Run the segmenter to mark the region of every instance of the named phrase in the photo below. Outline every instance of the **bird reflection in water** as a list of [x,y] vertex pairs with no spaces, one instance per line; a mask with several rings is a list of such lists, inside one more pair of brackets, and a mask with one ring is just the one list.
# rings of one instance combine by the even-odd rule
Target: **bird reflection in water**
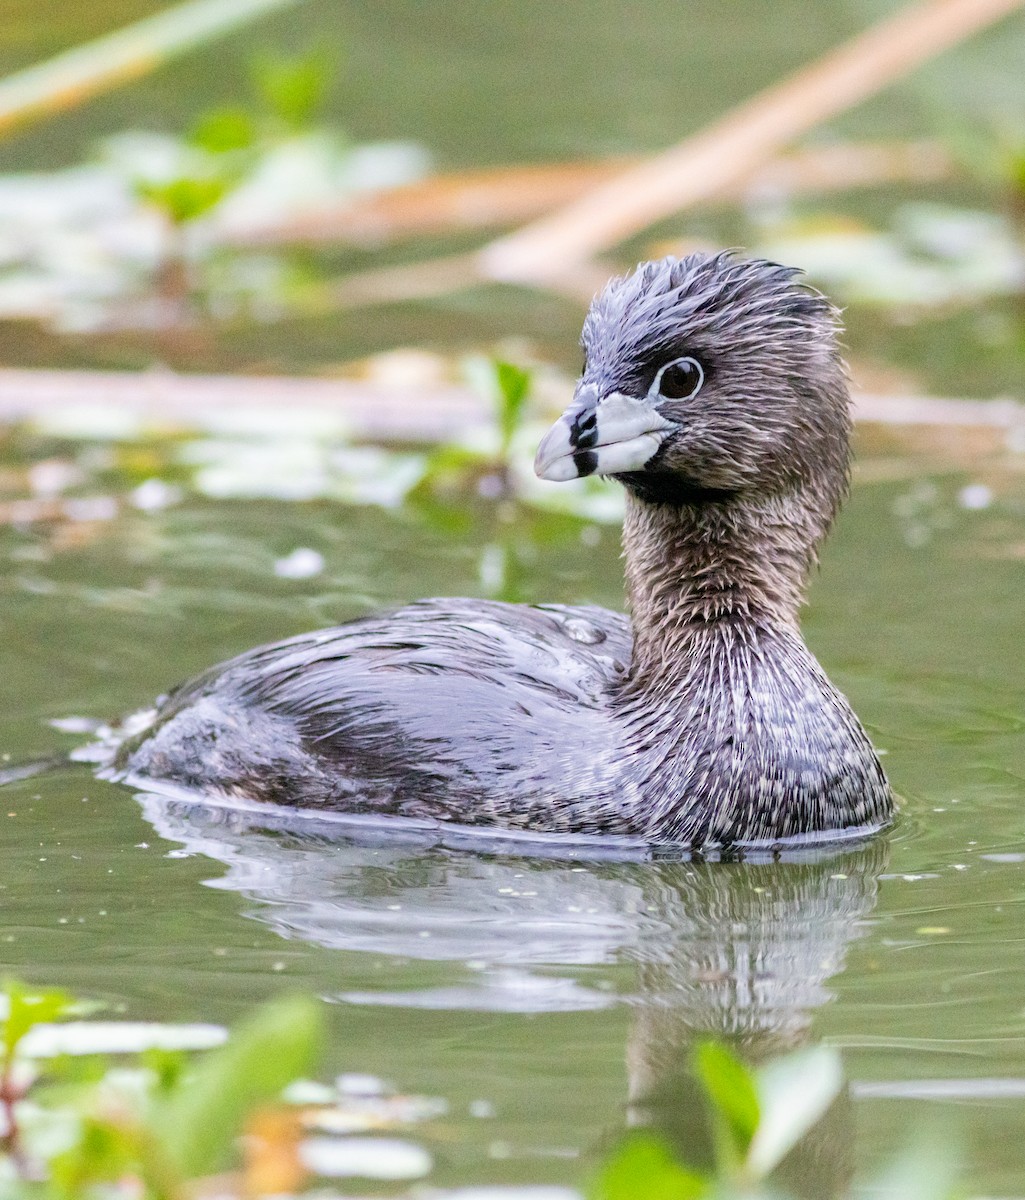
[[[876,903],[878,878],[887,865],[888,847],[879,841],[839,853],[820,853],[803,861],[662,866],[647,891],[673,935],[660,945],[639,938],[629,956],[638,961],[638,1006],[627,1038],[628,1123],[655,1127],[691,1166],[709,1168],[713,1165],[712,1132],[707,1120],[707,1104],[689,1067],[692,1047],[704,1038],[720,1039],[751,1066],[810,1043],[814,1011],[834,997],[827,982],[843,970],[848,945],[867,930],[866,920]],[[777,1175],[786,1192],[803,1198],[846,1195],[854,1172],[851,1098],[843,1092],[831,1109],[787,1157]]]
[[[779,862],[593,861],[454,851],[442,846],[435,830],[360,829],[326,819],[296,823],[295,814],[222,808],[148,795],[140,797],[145,815],[161,836],[225,864],[227,872],[213,883],[257,903],[248,913],[285,937],[337,949],[453,964],[462,980],[450,986],[401,992],[348,992],[342,998],[356,1003],[519,1012],[584,1010],[626,1001],[633,1010],[625,1050],[628,1084],[626,1123],[655,1127],[696,1167],[711,1162],[711,1142],[704,1101],[690,1071],[691,1049],[704,1038],[720,1038],[751,1065],[809,1042],[814,1011],[832,998],[828,980],[842,972],[848,945],[865,931],[889,852],[884,840],[842,850],[823,847]],[[797,1197],[841,1195],[851,1176],[852,1124],[849,1099],[845,1095],[784,1162],[780,1177]],[[627,997],[589,986],[575,976],[618,964],[633,966],[633,989]]]

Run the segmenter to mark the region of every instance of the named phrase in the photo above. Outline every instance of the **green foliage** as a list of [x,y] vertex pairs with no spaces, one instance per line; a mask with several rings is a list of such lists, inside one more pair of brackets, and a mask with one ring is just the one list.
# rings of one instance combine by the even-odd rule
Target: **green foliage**
[[142,1052],[140,1059],[142,1065],[151,1073],[155,1096],[169,1096],[178,1085],[187,1066],[187,1061],[183,1052],[152,1048]]
[[[53,1195],[71,1200],[103,1187],[139,1180],[149,1200],[172,1200],[186,1194],[188,1182],[224,1164],[248,1118],[262,1106],[275,1101],[288,1084],[307,1074],[319,1059],[324,1036],[320,1005],[305,997],[283,997],[260,1008],[221,1049],[209,1053],[190,1069],[181,1054],[150,1050],[140,1056],[144,1069],[107,1068],[100,1072],[65,1071],[60,1060],[52,1060],[39,1080],[40,1063],[30,1075],[36,1105],[47,1097],[63,1130],[60,1139],[48,1138],[45,1165]],[[64,992],[32,992],[15,982],[7,985],[7,1013],[0,1032],[4,1053],[0,1074],[0,1099],[15,1113],[26,1096],[14,1092],[12,1067],[27,1033],[37,1025],[59,1020],[76,1010]],[[30,1161],[40,1148],[23,1144],[19,1125],[8,1147],[17,1161]],[[40,1093],[40,1084],[62,1079],[64,1086]],[[66,1086],[69,1078],[80,1085],[73,1091]],[[28,1197],[28,1186],[14,1194]]]
[[763,1181],[830,1108],[843,1087],[842,1069],[837,1051],[823,1046],[800,1051],[753,1071],[721,1044],[707,1043],[699,1047],[695,1057],[695,1071],[703,1086],[713,1115],[719,1172],[745,1182]]
[[725,1046],[719,1043],[706,1042],[699,1045],[694,1055],[694,1069],[710,1105],[715,1141],[717,1159],[721,1169],[734,1171],[744,1161],[759,1126],[761,1114],[756,1080],[752,1072]]
[[311,129],[333,75],[333,60],[325,51],[317,49],[294,58],[264,57],[252,65],[255,100],[249,107],[235,106],[222,107],[203,112],[181,142],[181,164],[168,178],[138,179],[134,187],[139,198],[160,210],[172,225],[180,228],[208,214],[247,178],[260,159],[280,141],[281,135],[291,136]]
[[246,110],[237,106],[211,110],[201,115],[187,139],[193,145],[212,154],[228,153],[252,148],[257,140],[257,129],[253,116]]
[[84,1115],[79,1124],[77,1138],[71,1147],[53,1157],[48,1164],[50,1177],[59,1196],[72,1200],[102,1184],[115,1185],[135,1177],[145,1184],[146,1195],[156,1200],[172,1200],[180,1194],[182,1181],[173,1171],[156,1137],[130,1110]]
[[265,1005],[237,1030],[227,1045],[208,1055],[191,1075],[187,1075],[154,1112],[154,1124],[163,1131],[163,1143],[167,1152],[185,1178],[194,1178],[220,1165],[227,1149],[242,1128],[247,1114],[277,1097],[291,1081],[310,1072],[319,1062],[323,1032],[321,1010],[315,1002],[305,997],[288,997]]
[[303,132],[312,125],[322,106],[334,72],[333,55],[321,46],[295,58],[263,57],[253,63],[252,76],[257,92],[274,119],[293,133]]
[[513,439],[521,427],[526,410],[526,403],[533,385],[533,373],[528,369],[498,358],[475,356],[464,359],[463,367],[468,384],[493,407],[500,438],[500,455],[505,459],[508,455]]
[[59,1020],[71,1010],[73,1002],[65,992],[58,990],[32,992],[19,982],[9,981],[5,984],[6,1011],[3,1016],[1,1044],[4,1056],[0,1062],[5,1070],[9,1068],[24,1036],[36,1025]]
[[[25,1036],[38,1025],[60,1020],[81,1009],[62,991],[34,992],[14,982],[0,998],[0,1107],[10,1119],[6,1145],[10,1158],[0,1166],[0,1195],[6,1200],[80,1200],[130,1194],[138,1200],[177,1200],[197,1192],[197,1181],[225,1166],[252,1116],[277,1100],[288,1084],[310,1073],[322,1050],[323,1024],[320,1005],[303,997],[282,997],[257,1010],[222,1047],[192,1061],[177,1052],[145,1051],[136,1065],[67,1070],[59,1061],[22,1063]],[[787,1200],[770,1176],[828,1110],[843,1088],[839,1055],[825,1046],[806,1049],[752,1069],[721,1043],[705,1042],[696,1047],[691,1064],[716,1135],[714,1167],[699,1169],[682,1160],[661,1136],[649,1130],[632,1130],[602,1164],[586,1193],[592,1200]],[[915,1143],[878,1177],[850,1191],[848,1200],[949,1200],[955,1172],[956,1142],[934,1134]],[[33,1141],[29,1112],[46,1115],[44,1137]],[[29,1087],[34,1105],[23,1105]]]
[[413,502],[422,501],[425,496],[449,495],[455,498],[463,498],[469,492],[479,491],[478,486],[485,476],[491,476],[496,486],[487,494],[496,499],[507,499],[512,495],[515,482],[510,467],[514,440],[521,428],[533,381],[532,371],[496,358],[473,357],[465,360],[463,367],[470,386],[492,405],[498,436],[497,450],[489,451],[455,445],[441,447],[429,457],[423,478],[409,496]]
[[712,1184],[708,1178],[682,1166],[660,1138],[645,1132],[636,1132],[628,1137],[603,1165],[589,1192],[589,1200],[697,1200],[709,1194]]
[[159,209],[174,226],[181,226],[195,220],[213,210],[227,194],[233,184],[227,176],[214,174],[210,176],[183,176],[163,182],[139,181],[136,185],[136,191],[141,199]]
[[184,226],[208,214],[245,179],[259,155],[257,124],[253,117],[243,108],[220,108],[202,114],[183,141],[180,168],[168,178],[141,178],[136,181],[135,190],[141,199],[159,209],[173,226]]
[[501,436],[501,452],[504,457],[508,455],[513,439],[520,427],[527,399],[532,383],[531,372],[514,364],[500,360],[492,360],[498,403],[498,419]]
[[[839,1055],[831,1048],[819,1046],[799,1051],[752,1070],[722,1043],[706,1042],[696,1047],[691,1066],[703,1093],[715,1136],[715,1165],[713,1171],[700,1171],[679,1160],[665,1141],[651,1132],[632,1132],[603,1164],[589,1192],[589,1200],[740,1200],[761,1197],[786,1198],[771,1182],[772,1172],[829,1110],[844,1085]],[[933,1138],[921,1141],[869,1186],[855,1189],[851,1196],[879,1197],[883,1200],[948,1200],[957,1167],[949,1138],[944,1145]]]
[[754,1078],[762,1115],[749,1145],[745,1166],[750,1176],[757,1179],[765,1178],[829,1110],[844,1085],[840,1055],[830,1047],[816,1046],[770,1062],[757,1071]]

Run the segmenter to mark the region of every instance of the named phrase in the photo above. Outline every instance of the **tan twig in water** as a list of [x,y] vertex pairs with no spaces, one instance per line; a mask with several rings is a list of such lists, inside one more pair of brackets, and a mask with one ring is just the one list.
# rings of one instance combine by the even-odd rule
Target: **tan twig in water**
[[409,264],[402,264],[350,275],[324,286],[320,291],[320,301],[329,309],[346,308],[430,298],[481,284],[474,254],[456,254]]
[[[267,245],[341,242],[374,247],[408,238],[501,227],[532,220],[576,200],[638,163],[639,159],[616,159],[579,162],[519,165],[451,173],[345,200],[287,218],[225,231],[224,240],[235,245]],[[896,183],[913,184],[931,183],[951,177],[956,171],[950,156],[935,140],[905,142],[846,142],[797,149],[776,159],[712,200],[741,204],[754,194],[781,193],[788,195],[821,194]]]
[[800,135],[871,96],[945,50],[1022,7],[1025,0],[925,0],[890,16],[795,74],[761,92],[714,123],[665,152],[629,170],[565,208],[485,247],[479,255],[482,274],[497,280],[539,283],[553,279],[573,264],[589,259],[658,221],[735,185]]
[[297,0],[191,0],[185,3],[149,17],[0,80],[0,136],[29,121],[75,108],[93,95],[150,73],[167,59],[209,41],[268,12],[290,5]]
[[[130,372],[18,369],[0,369],[0,424],[35,419],[49,422],[67,415],[81,425],[84,413],[114,411],[153,431],[205,426],[213,415],[218,421],[228,409],[249,412],[265,409],[327,413],[337,416],[351,438],[373,441],[443,441],[465,435],[468,427],[487,425],[493,419],[489,404],[470,388],[431,380],[412,381],[401,387],[371,380],[310,378],[281,376],[185,375],[168,371]],[[1025,429],[1025,404],[1009,398],[984,401],[905,395],[854,394],[854,418],[866,424],[1005,430]],[[567,378],[564,397],[555,397],[556,404],[569,403],[573,384]]]

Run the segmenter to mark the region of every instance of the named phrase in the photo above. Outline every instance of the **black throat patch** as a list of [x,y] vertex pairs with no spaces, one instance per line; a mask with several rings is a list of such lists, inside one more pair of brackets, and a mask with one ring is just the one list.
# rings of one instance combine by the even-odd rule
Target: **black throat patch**
[[703,487],[674,472],[638,471],[618,474],[613,476],[639,499],[647,503],[668,505],[678,507],[724,503],[738,496],[737,490]]

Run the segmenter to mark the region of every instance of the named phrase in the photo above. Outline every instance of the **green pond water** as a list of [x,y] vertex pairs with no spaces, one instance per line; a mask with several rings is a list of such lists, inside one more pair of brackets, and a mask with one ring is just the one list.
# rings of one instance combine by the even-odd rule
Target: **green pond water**
[[[131,1019],[230,1021],[284,987],[324,996],[334,1025],[328,1069],[367,1073],[448,1102],[448,1116],[420,1135],[436,1160],[430,1183],[578,1184],[624,1126],[649,1118],[693,1152],[705,1135],[685,1070],[690,1046],[707,1033],[735,1039],[753,1059],[824,1038],[842,1048],[851,1088],[789,1170],[806,1195],[825,1195],[890,1158],[924,1124],[958,1130],[972,1195],[1009,1196],[1025,1192],[1025,688],[1022,681],[1025,492],[1019,456],[956,473],[920,454],[857,482],[812,589],[804,624],[810,644],[868,726],[903,804],[894,830],[864,850],[785,864],[598,863],[550,860],[344,836],[328,827],[281,829],[251,817],[168,802],[97,781],[80,765],[0,789],[0,971],[101,999]],[[142,512],[127,499],[147,476],[175,478],[167,445],[73,442],[13,429],[0,438],[0,483],[9,501],[29,494],[53,463],[78,465],[72,493],[113,497],[115,505],[31,522],[10,511],[0,531],[0,750],[16,763],[84,740],[49,727],[56,718],[105,719],[135,709],[189,673],[248,647],[420,596],[454,594],[621,605],[617,529],[481,502],[449,510],[206,498],[183,477],[181,502]],[[604,7],[489,4],[310,4],[2,147],[4,169],[68,164],[98,136],[130,123],[180,129],[196,106],[229,98],[254,47],[323,35],[348,47],[332,113],[358,137],[416,137],[449,166],[638,150],[660,146],[886,9],[882,4],[825,2],[731,6],[707,3]],[[306,369],[403,343],[456,351],[522,335],[544,356],[572,367],[580,313],[572,304],[495,288],[423,304],[239,331],[203,344],[179,365]],[[1021,394],[1023,343],[1020,304],[998,301],[908,321],[854,306],[847,315],[851,355],[909,373],[924,388],[950,395]],[[844,120],[845,134],[920,134],[964,108],[966,94],[1001,107],[1021,84],[1010,64],[1023,38],[1021,27],[996,33]],[[159,6],[119,3],[11,3],[0,9],[2,64],[12,69]],[[0,350],[8,364],[140,364],[153,352],[143,343],[64,339],[10,324]],[[323,571],[306,580],[280,578],[274,564],[302,546],[322,555]],[[704,218],[687,229],[734,244],[746,235],[736,218]],[[884,213],[897,198],[873,195],[853,202],[859,214]]]
[[[895,831],[861,852],[811,863],[752,865],[558,862],[374,840],[360,845],[321,825],[304,834],[241,816],[162,801],[94,780],[82,766],[3,788],[2,968],[105,1000],[133,1018],[229,1020],[284,986],[313,992],[332,1001],[332,1067],[372,1074],[449,1101],[444,1131],[426,1138],[437,1159],[433,1182],[573,1182],[651,1091],[661,1097],[660,1121],[694,1146],[696,1112],[682,1084],[688,1046],[703,1033],[735,1036],[753,1057],[823,1037],[844,1048],[852,1101],[832,1117],[805,1165],[815,1183],[884,1160],[920,1124],[945,1116],[965,1132],[973,1178],[992,1195],[1020,1188],[1025,1172],[1018,1135],[1025,1106],[1023,718],[1021,700],[1020,534],[1025,492],[1006,479],[982,512],[958,503],[969,478],[928,472],[897,483],[859,485],[832,541],[805,620],[809,641],[870,727],[904,803]],[[482,594],[481,561],[504,543],[522,564],[516,587],[523,598],[619,604],[621,591],[616,530],[562,517],[506,524],[488,506],[458,514],[454,530],[417,511],[192,499],[158,513],[123,512],[78,545],[59,545],[40,527],[3,533],[4,750],[17,760],[77,741],[45,726],[50,717],[102,717],[143,704],[175,678],[244,647],[425,593]],[[326,567],[315,581],[280,580],[272,563],[299,545],[319,551]],[[69,447],[21,442],[18,454],[67,452]]]

